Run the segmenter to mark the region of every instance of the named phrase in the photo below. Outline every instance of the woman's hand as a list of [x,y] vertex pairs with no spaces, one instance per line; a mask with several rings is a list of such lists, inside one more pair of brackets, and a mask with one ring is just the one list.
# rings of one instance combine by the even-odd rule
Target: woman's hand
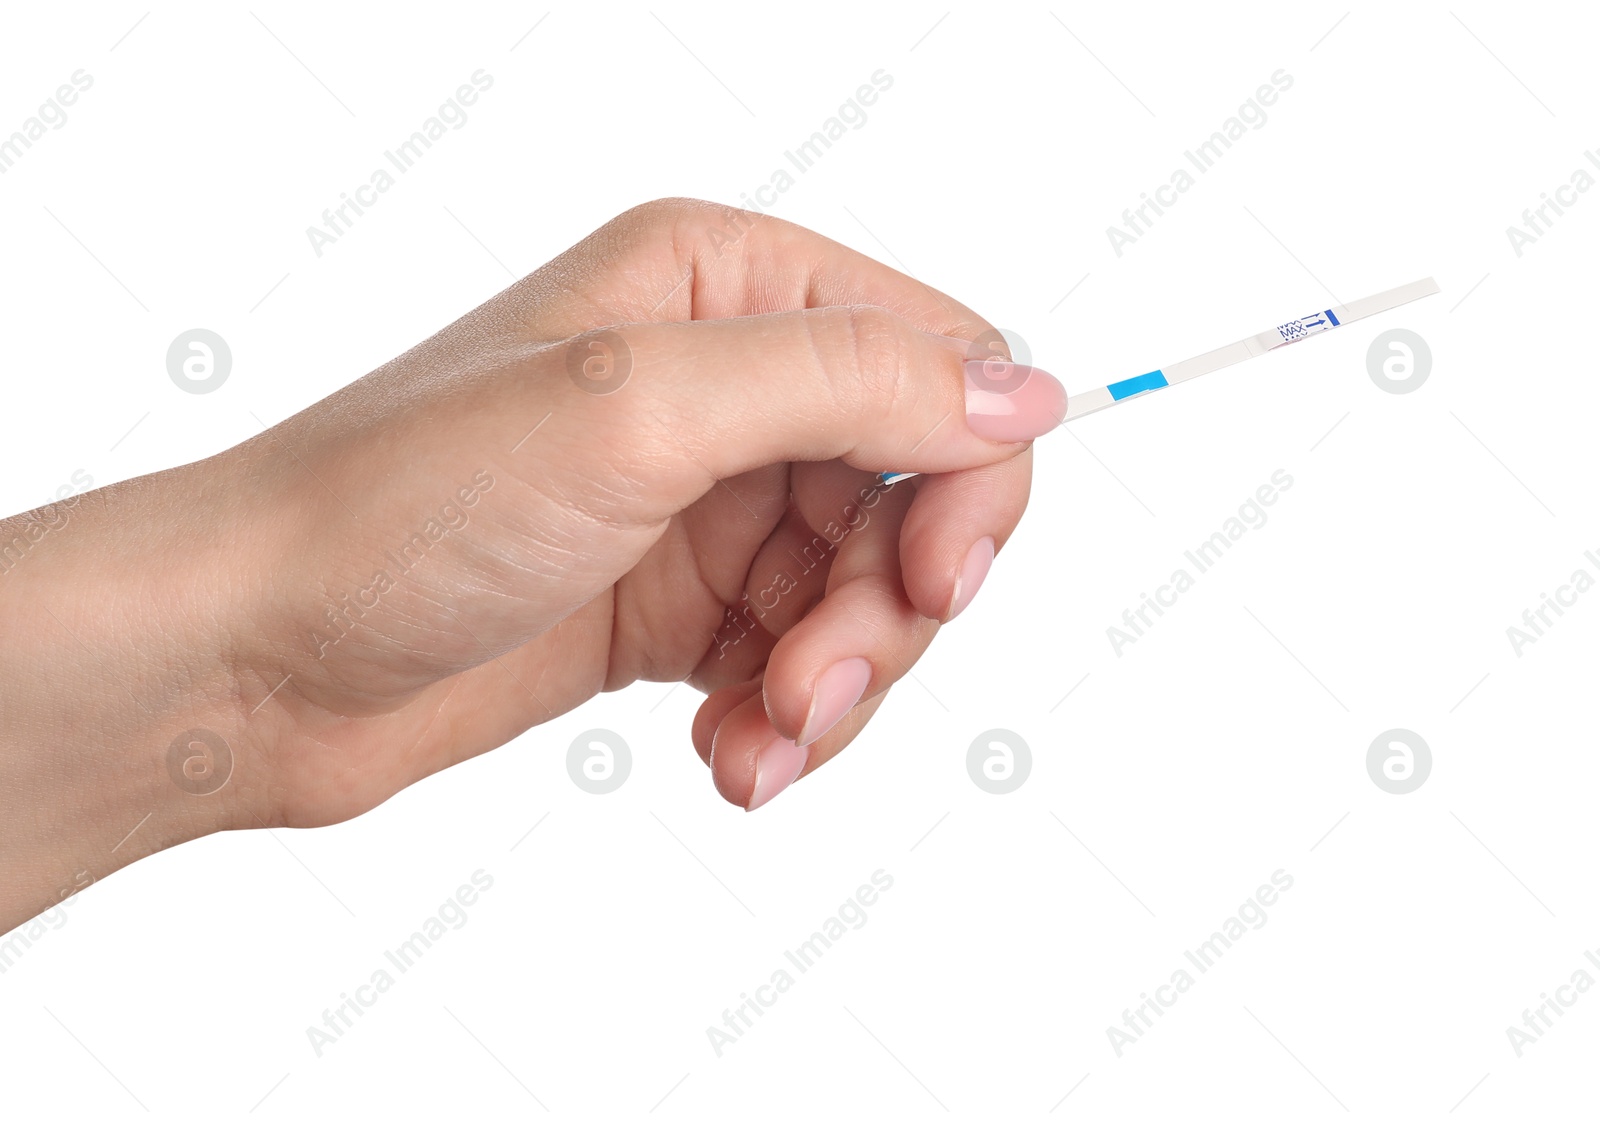
[[[1048,374],[998,363],[964,373],[968,343],[994,330],[970,310],[896,271],[780,220],[687,201],[661,201],[632,210],[408,353],[255,439],[212,459],[91,493],[0,582],[0,621],[49,634],[41,652],[2,656],[0,848],[23,871],[9,913],[42,909],[54,894],[161,846],[226,827],[329,824],[364,812],[425,775],[497,746],[595,695],[639,680],[685,680],[707,692],[691,738],[726,800],[753,809],[848,745],[948,619],[964,609],[1020,517],[1028,496],[1032,441],[1064,417],[1065,393]],[[85,760],[40,762],[41,740],[78,738]],[[889,488],[874,483],[884,469],[932,473]],[[139,843],[107,850],[148,810]],[[228,757],[226,785],[207,793],[220,754]]]

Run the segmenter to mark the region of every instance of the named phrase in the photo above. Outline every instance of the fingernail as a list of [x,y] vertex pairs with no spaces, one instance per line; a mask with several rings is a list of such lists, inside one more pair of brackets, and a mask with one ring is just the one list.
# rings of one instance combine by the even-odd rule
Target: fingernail
[[788,739],[777,737],[760,750],[757,757],[755,785],[745,810],[753,811],[769,801],[793,783],[805,766],[808,756],[807,751]]
[[967,421],[973,433],[990,440],[1012,442],[1032,440],[1050,431],[1065,419],[1066,395],[1063,385],[1042,369],[1012,364],[998,359],[968,360],[965,365]]
[[808,746],[839,721],[861,698],[872,676],[872,665],[864,657],[852,657],[832,663],[818,677],[807,716],[796,744]]
[[953,619],[969,605],[983,582],[991,566],[995,551],[994,537],[986,536],[976,542],[969,550],[964,559],[956,580],[946,620]]

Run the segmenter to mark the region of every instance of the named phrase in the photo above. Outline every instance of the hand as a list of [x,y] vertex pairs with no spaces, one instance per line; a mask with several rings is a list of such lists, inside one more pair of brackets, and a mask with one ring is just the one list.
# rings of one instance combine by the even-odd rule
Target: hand
[[[0,658],[14,712],[0,715],[7,754],[2,813],[56,781],[64,794],[5,819],[0,838],[31,872],[12,889],[34,910],[87,865],[95,876],[152,849],[221,828],[333,823],[361,813],[426,775],[497,746],[595,695],[640,680],[686,680],[707,693],[691,738],[726,800],[753,809],[848,745],[945,622],[965,608],[1027,503],[1032,441],[1064,417],[1065,392],[1048,374],[999,364],[963,375],[967,343],[992,329],[974,313],[917,281],[786,222],[695,202],[665,200],[632,210],[408,353],[264,434],[213,459],[91,493],[63,528],[0,581],[0,613],[7,624],[56,617],[42,650]],[[202,796],[174,784],[175,737],[198,728],[221,737],[231,761],[226,786]],[[28,755],[27,732],[71,729],[98,747],[86,762],[43,768]],[[154,814],[139,843],[108,856],[116,835],[147,810]],[[877,488],[875,473],[893,468],[931,474]],[[199,776],[215,766],[203,739],[191,742]]]

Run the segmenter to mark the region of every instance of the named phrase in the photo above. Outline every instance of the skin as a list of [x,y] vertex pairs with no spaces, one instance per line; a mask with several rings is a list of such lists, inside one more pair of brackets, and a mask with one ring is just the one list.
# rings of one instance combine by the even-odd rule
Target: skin
[[[0,932],[127,863],[218,830],[329,825],[359,815],[425,776],[495,747],[593,697],[640,680],[684,680],[706,693],[690,736],[720,795],[741,808],[751,799],[758,752],[776,736],[799,737],[818,675],[839,658],[864,656],[874,669],[862,701],[809,748],[808,773],[849,745],[950,615],[963,558],[984,535],[1003,547],[1027,504],[1031,446],[980,438],[965,423],[961,347],[991,326],[963,305],[888,267],[783,221],[687,200],[664,200],[635,208],[402,356],[250,441],[209,459],[86,493],[69,506],[0,521],[0,544],[47,517],[51,527],[0,580],[0,730]],[[605,361],[585,334],[610,326],[631,354],[627,382],[607,395],[569,369],[569,353]],[[851,527],[818,566],[775,599],[772,582],[829,525]],[[456,525],[412,554],[424,558],[379,593],[372,577],[431,518]],[[199,795],[174,782],[174,767],[214,781],[226,766],[182,734],[199,727],[224,740],[232,760],[220,789]],[[873,473],[890,468],[933,473],[872,493]],[[728,612],[746,594],[769,609],[734,626]],[[352,605],[339,629],[327,611]]]

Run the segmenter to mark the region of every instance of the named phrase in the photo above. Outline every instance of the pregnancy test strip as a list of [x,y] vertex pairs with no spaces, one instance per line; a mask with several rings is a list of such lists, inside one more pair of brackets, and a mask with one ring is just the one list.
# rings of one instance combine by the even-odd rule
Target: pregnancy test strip
[[[1264,353],[1439,292],[1438,284],[1430,277],[1397,288],[1293,320],[1240,341],[1169,366],[1068,397],[1064,423],[1131,399],[1244,361]],[[879,475],[879,483],[887,485],[918,475],[914,472],[886,472]]]

